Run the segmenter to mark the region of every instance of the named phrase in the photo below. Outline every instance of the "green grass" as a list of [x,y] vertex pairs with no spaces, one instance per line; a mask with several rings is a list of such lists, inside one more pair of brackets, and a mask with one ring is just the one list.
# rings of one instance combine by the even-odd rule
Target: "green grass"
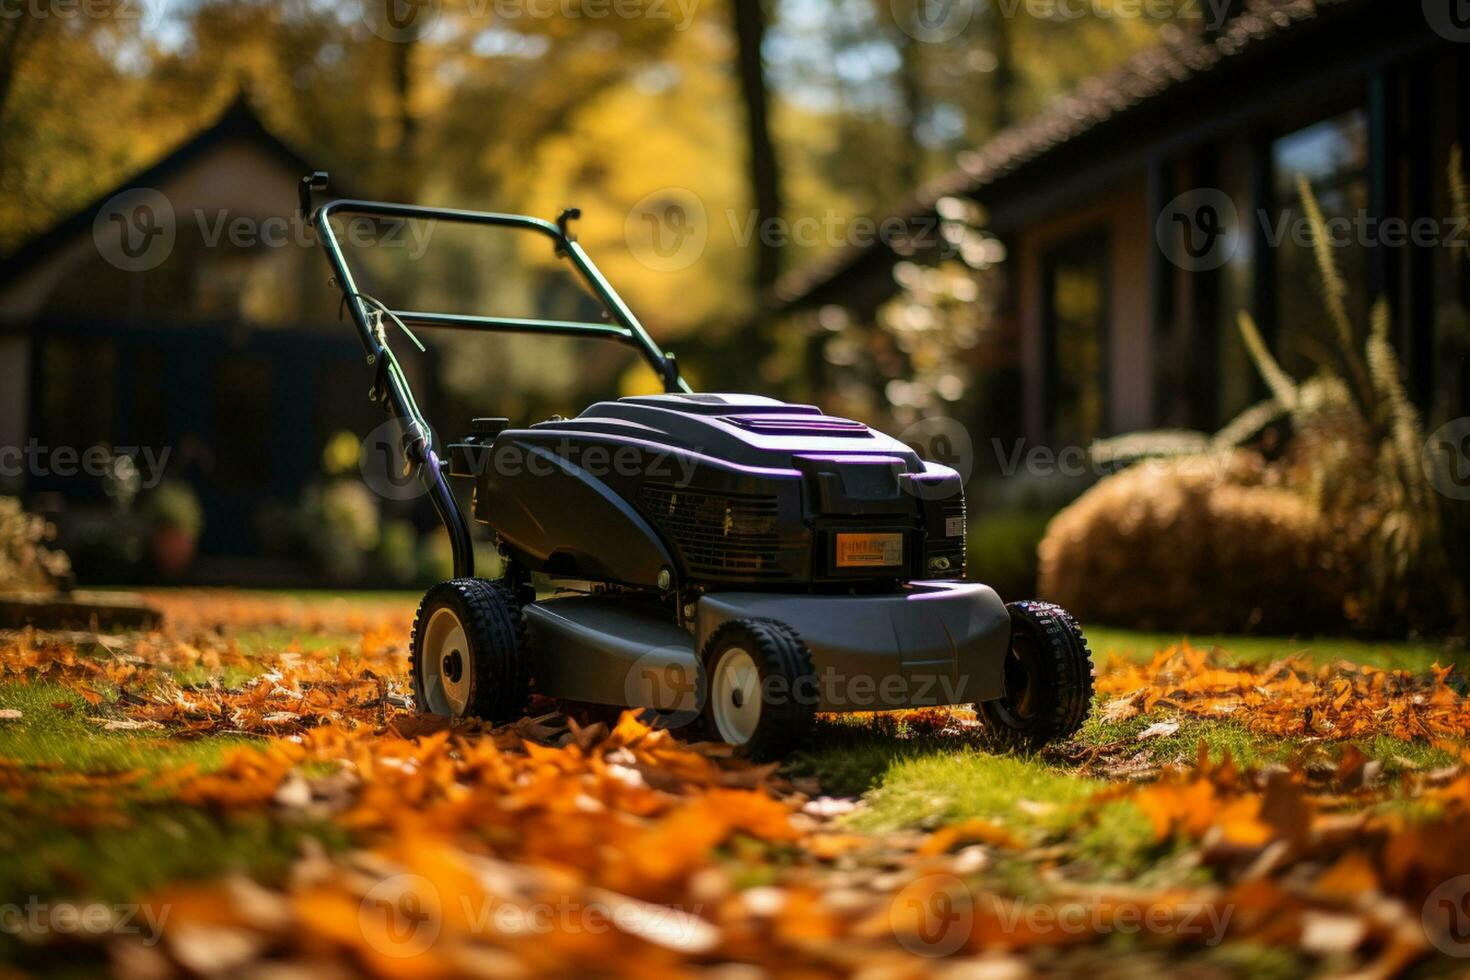
[[[826,792],[861,796],[860,807],[845,819],[852,829],[871,833],[933,829],[970,818],[981,818],[1002,826],[1029,846],[1063,844],[1066,859],[1093,880],[1126,880],[1160,887],[1202,880],[1209,875],[1187,857],[1187,846],[1176,842],[1158,842],[1145,815],[1126,799],[1100,803],[1094,798],[1112,783],[1079,770],[1071,761],[1047,755],[994,754],[972,735],[883,736],[839,720],[822,724],[809,748],[789,761],[788,773],[817,776]],[[1108,751],[1104,761],[1131,762],[1139,755],[1144,766],[1192,765],[1203,742],[1211,761],[1219,762],[1227,753],[1242,766],[1255,768],[1284,763],[1308,767],[1326,779],[1336,767],[1342,745],[1254,734],[1238,723],[1154,714],[1107,725],[1093,717],[1078,736],[1080,745]],[[1425,772],[1455,762],[1452,752],[1383,736],[1354,744],[1383,765],[1383,778],[1392,781],[1407,771]],[[997,853],[995,872],[1016,895],[1034,891],[1034,867],[1024,855]],[[1170,735],[1137,741],[1140,732],[1162,720],[1179,720],[1179,730]]]
[[128,901],[170,881],[245,869],[267,881],[282,874],[300,852],[302,838],[312,837],[333,848],[347,844],[343,831],[320,821],[282,822],[268,814],[228,815],[171,803],[167,788],[154,788],[146,777],[108,799],[100,811],[92,792],[81,797],[45,789],[45,774],[71,772],[97,774],[143,771],[147,774],[187,764],[211,771],[234,749],[259,747],[259,740],[231,736],[171,737],[159,730],[108,731],[87,718],[107,715],[104,705],[94,707],[60,683],[44,682],[0,684],[0,707],[21,710],[21,719],[0,722],[0,757],[42,771],[42,788],[22,791],[0,807],[0,895],[69,897],[103,901]]
[[884,773],[881,785],[867,793],[866,806],[853,817],[853,825],[865,830],[881,831],[920,826],[936,826],[971,817],[984,818],[1018,830],[1017,836],[1024,838],[1032,831],[1061,832],[1072,822],[1071,806],[1083,803],[1105,787],[1102,782],[1061,772],[1032,757],[992,754],[970,745],[957,751],[930,751],[894,761]]
[[[1149,874],[1172,879],[1193,874],[1192,869],[1178,869],[1167,859],[1175,848],[1157,845],[1145,815],[1124,800],[1098,805],[1092,799],[1109,785],[1035,756],[988,753],[973,737],[928,736],[908,739],[856,734],[841,722],[825,725],[811,748],[793,761],[792,770],[818,774],[829,791],[838,783],[863,790],[862,806],[845,820],[852,829],[872,833],[914,829],[928,830],[970,818],[982,818],[1002,827],[1028,846],[1067,841],[1071,860],[1085,863],[1096,878],[1133,879]],[[1023,895],[1035,890],[1034,867],[1016,856],[1002,856],[996,871],[1014,893]]]
[[265,881],[279,880],[300,853],[303,841],[310,836],[334,850],[348,844],[343,830],[321,821],[282,822],[268,814],[223,815],[179,805],[121,807],[114,816],[117,826],[85,829],[26,819],[11,811],[0,815],[0,895],[68,896],[101,901],[128,901],[172,881],[200,879],[231,871],[246,871]]
[[[1432,664],[1470,663],[1467,651],[1443,644],[1372,641],[1344,638],[1320,638],[1308,640],[1289,638],[1233,635],[1229,636],[1189,636],[1189,642],[1197,648],[1221,648],[1240,661],[1255,664],[1266,663],[1292,655],[1305,654],[1318,666],[1345,660],[1356,664],[1417,672],[1427,671]],[[1179,643],[1183,634],[1150,633],[1116,629],[1084,624],[1084,629],[1096,659],[1101,666],[1112,653],[1129,660],[1148,663],[1157,651]]]
[[107,715],[102,706],[93,707],[68,688],[55,682],[0,684],[0,708],[20,709],[24,716],[18,720],[0,722],[0,756],[26,765],[57,766],[80,772],[119,772],[139,769],[152,771],[168,766],[195,764],[206,770],[217,766],[229,751],[244,746],[254,747],[260,743],[250,738],[212,735],[195,738],[170,738],[160,730],[106,731],[105,727],[87,719]]
[[262,628],[231,633],[231,637],[240,651],[248,655],[276,653],[292,650],[299,650],[303,652],[332,651],[340,649],[358,650],[361,638],[359,634],[343,634],[328,632],[306,633],[286,627],[262,627]]
[[[1141,752],[1152,765],[1192,765],[1202,743],[1211,762],[1219,763],[1228,754],[1238,765],[1253,769],[1277,764],[1335,766],[1343,747],[1352,743],[1370,759],[1380,762],[1387,777],[1414,771],[1427,771],[1455,764],[1454,753],[1428,744],[1384,736],[1338,743],[1256,734],[1239,722],[1228,720],[1217,721],[1164,711],[1156,711],[1121,722],[1103,722],[1094,714],[1079,733],[1078,740],[1087,747],[1121,746],[1121,754],[1127,757]],[[1173,734],[1138,740],[1138,736],[1154,724],[1177,721],[1179,728]]]
[[[56,818],[39,820],[18,809],[0,805],[0,894],[9,902],[133,903],[142,901],[168,886],[239,872],[268,884],[284,882],[308,838],[333,851],[351,844],[343,830],[323,820],[282,821],[269,814],[223,815],[176,804],[129,805],[108,812],[108,826],[88,828],[67,825]],[[0,934],[0,962],[27,966],[38,974],[58,975],[59,965],[45,947],[30,948],[12,935]],[[137,926],[147,936],[169,909],[149,908],[154,920],[137,919]],[[101,972],[101,963],[91,969],[77,969],[77,976],[96,976]]]
[[[1251,733],[1245,726],[1233,721],[1215,721],[1163,712],[1155,712],[1120,722],[1103,722],[1094,711],[1079,735],[1079,741],[1090,747],[1121,745],[1123,756],[1142,752],[1153,765],[1190,764],[1197,758],[1199,746],[1203,742],[1212,761],[1219,762],[1227,753],[1240,765],[1252,767],[1287,761],[1299,748],[1299,743],[1291,739],[1267,738]],[[1171,735],[1153,736],[1138,742],[1138,736],[1155,724],[1166,721],[1179,723],[1179,729]]]
[[376,589],[354,590],[253,588],[249,589],[233,588],[106,585],[89,585],[86,591],[156,594],[181,593],[217,593],[246,598],[253,596],[276,598],[296,599],[306,602],[325,602],[340,601],[369,604],[399,603],[415,605],[423,595],[422,590],[390,590]]

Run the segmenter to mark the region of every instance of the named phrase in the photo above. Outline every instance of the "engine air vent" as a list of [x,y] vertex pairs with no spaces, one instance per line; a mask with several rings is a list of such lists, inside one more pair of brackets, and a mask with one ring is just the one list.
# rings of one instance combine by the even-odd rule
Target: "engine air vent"
[[771,580],[790,577],[790,563],[806,549],[806,541],[779,533],[779,505],[775,496],[762,494],[718,494],[661,484],[647,484],[640,489],[640,502],[646,515],[673,541],[691,574],[712,578],[759,579]]
[[766,435],[858,437],[868,435],[869,429],[865,424],[852,420],[826,416],[774,415],[740,415],[724,416],[721,420],[747,430]]

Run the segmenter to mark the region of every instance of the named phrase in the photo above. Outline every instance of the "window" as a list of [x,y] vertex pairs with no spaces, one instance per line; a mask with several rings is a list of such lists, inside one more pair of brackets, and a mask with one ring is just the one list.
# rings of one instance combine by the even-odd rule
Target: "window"
[[158,448],[171,445],[175,439],[170,417],[167,384],[168,356],[163,348],[140,344],[131,351],[130,377],[124,381],[129,385],[130,415],[127,436],[130,445]]
[[214,365],[212,423],[214,463],[213,481],[218,487],[239,488],[257,488],[267,485],[272,478],[271,435],[268,426],[269,413],[259,407],[271,405],[271,365],[264,357],[240,354],[230,354]]
[[47,339],[42,349],[39,384],[40,410],[39,428],[42,442],[49,446],[72,446],[80,452],[88,446],[112,443],[114,425],[116,349],[109,339]]
[[1108,252],[1106,235],[1095,234],[1069,241],[1048,253],[1044,260],[1044,349],[1046,377],[1045,394],[1048,432],[1061,444],[1086,445],[1107,431],[1107,341],[1109,330]]
[[1350,317],[1364,316],[1368,308],[1368,249],[1357,232],[1359,216],[1367,213],[1369,201],[1368,166],[1368,121],[1364,110],[1355,110],[1308,127],[1276,140],[1272,146],[1273,190],[1277,206],[1266,231],[1275,246],[1277,353],[1287,370],[1300,377],[1311,372],[1331,345],[1333,334],[1321,296],[1322,281],[1307,234],[1296,232],[1306,224],[1298,183],[1305,176],[1320,205],[1339,272],[1347,286],[1346,304]]
[[1254,157],[1257,146],[1252,140],[1229,140],[1220,147],[1220,162],[1216,171],[1221,189],[1229,196],[1243,220],[1237,246],[1217,274],[1213,292],[1213,310],[1202,310],[1202,318],[1214,317],[1214,362],[1207,365],[1202,373],[1213,387],[1213,403],[1209,417],[1199,419],[1200,426],[1213,430],[1232,420],[1257,400],[1258,373],[1247,351],[1238,326],[1240,312],[1252,310],[1255,301],[1256,239],[1247,216],[1254,214]]

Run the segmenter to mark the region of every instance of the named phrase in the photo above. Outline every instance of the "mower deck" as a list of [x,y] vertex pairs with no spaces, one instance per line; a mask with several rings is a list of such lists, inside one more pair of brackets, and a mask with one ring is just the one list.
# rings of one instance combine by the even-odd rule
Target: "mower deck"
[[572,701],[681,711],[697,711],[698,692],[705,690],[701,652],[716,629],[728,620],[769,619],[784,623],[804,639],[815,669],[815,691],[794,692],[802,698],[815,698],[817,710],[835,712],[869,711],[969,703],[1003,696],[1002,664],[1010,642],[1011,618],[999,596],[986,585],[968,583],[916,583],[899,593],[883,595],[826,595],[720,591],[699,599],[693,634],[672,623],[656,608],[602,596],[571,596],[540,601],[525,608],[529,639],[537,665],[537,692]]

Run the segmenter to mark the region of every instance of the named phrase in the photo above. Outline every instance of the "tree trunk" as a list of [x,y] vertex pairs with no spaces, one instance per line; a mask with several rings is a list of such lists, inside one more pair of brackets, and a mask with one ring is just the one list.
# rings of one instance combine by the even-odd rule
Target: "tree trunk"
[[992,118],[992,134],[997,133],[1011,125],[1013,121],[1013,98],[1017,83],[1011,39],[1012,25],[997,4],[992,29],[996,67],[992,74],[992,91],[994,102]]
[[[390,180],[391,191],[403,201],[413,202],[418,188],[415,151],[417,122],[412,113],[412,61],[416,41],[410,38],[403,38],[395,41],[389,41],[391,66],[390,75],[396,112],[397,144],[394,163],[395,171]],[[384,0],[390,5],[397,0]]]
[[905,114],[904,144],[900,167],[900,195],[910,195],[914,192],[923,178],[923,151],[918,132],[924,109],[924,95],[921,71],[920,42],[900,29],[897,34],[900,57],[900,85]]
[[766,28],[766,19],[761,0],[729,0],[737,46],[737,71],[746,112],[748,147],[748,177],[756,215],[754,281],[757,291],[763,291],[774,283],[780,274],[781,256],[775,237],[765,231],[768,224],[780,219],[782,208],[779,161],[769,125],[769,99],[762,57],[762,46]]

